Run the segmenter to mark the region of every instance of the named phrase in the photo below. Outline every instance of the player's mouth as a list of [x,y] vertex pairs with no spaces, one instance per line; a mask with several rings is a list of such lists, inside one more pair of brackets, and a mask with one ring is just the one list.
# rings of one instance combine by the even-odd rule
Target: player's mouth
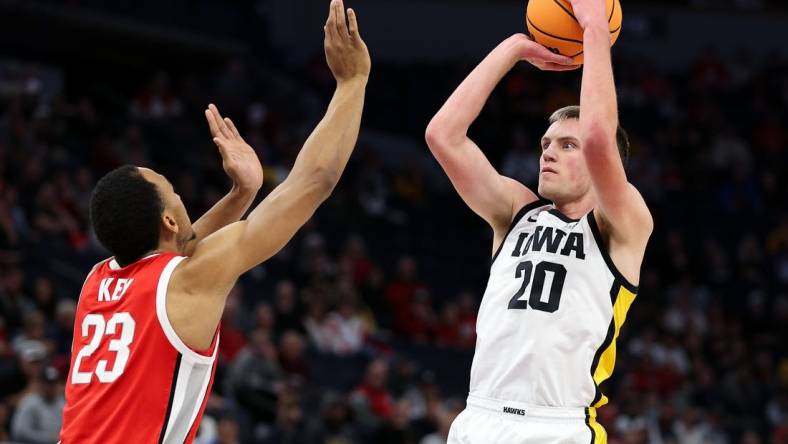
[[553,174],[557,174],[557,172],[553,169],[549,167],[542,167],[540,171],[541,174],[551,173]]

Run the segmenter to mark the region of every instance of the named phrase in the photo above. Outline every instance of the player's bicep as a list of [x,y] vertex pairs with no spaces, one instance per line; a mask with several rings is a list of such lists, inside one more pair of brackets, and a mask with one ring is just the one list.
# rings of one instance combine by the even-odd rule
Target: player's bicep
[[463,142],[451,147],[433,147],[432,151],[446,173],[454,187],[465,203],[477,214],[494,227],[503,225],[508,226],[516,208],[536,200],[536,195],[521,183],[501,175],[497,172],[481,150],[472,140],[466,138]]

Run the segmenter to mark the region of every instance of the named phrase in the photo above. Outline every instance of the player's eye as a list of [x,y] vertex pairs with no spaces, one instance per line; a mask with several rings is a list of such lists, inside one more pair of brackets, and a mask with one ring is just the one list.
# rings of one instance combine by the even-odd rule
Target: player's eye
[[575,149],[576,147],[576,145],[574,143],[570,142],[566,142],[564,145],[564,149]]
[[544,142],[546,143],[543,143],[541,147],[543,151],[548,149],[549,145],[549,142]]

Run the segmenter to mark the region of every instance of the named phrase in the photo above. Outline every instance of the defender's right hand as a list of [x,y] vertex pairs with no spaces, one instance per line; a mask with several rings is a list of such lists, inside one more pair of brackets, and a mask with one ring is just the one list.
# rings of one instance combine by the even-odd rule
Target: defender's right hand
[[370,73],[371,63],[367,48],[359,33],[355,12],[351,9],[347,9],[347,20],[342,0],[332,0],[327,21],[324,28],[325,34],[324,45],[327,63],[338,84],[349,81],[356,80],[366,81]]
[[525,34],[519,33],[510,37],[509,40],[515,47],[520,60],[526,61],[541,70],[548,71],[563,71],[578,69],[581,65],[575,63],[572,58],[557,54],[552,52],[542,45],[533,40]]

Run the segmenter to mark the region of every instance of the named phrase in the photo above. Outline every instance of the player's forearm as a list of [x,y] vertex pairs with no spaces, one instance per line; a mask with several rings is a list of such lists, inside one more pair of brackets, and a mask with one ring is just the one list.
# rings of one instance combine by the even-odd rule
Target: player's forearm
[[[266,198],[270,207],[276,206],[278,211],[289,216],[298,228],[309,219],[317,208],[330,194],[337,183],[349,159],[357,140],[363,107],[366,83],[366,79],[360,79],[339,84],[324,116],[309,137],[299,153],[292,169],[286,180]],[[247,233],[254,233],[246,239],[261,239],[257,234],[267,233],[271,236],[270,228],[267,226],[263,200],[247,217]],[[279,202],[286,196],[287,203]],[[284,237],[289,238],[289,233]]]
[[428,140],[440,139],[449,143],[456,142],[466,137],[468,129],[480,113],[493,90],[505,74],[510,71],[519,58],[514,41],[510,38],[498,45],[466,78],[454,92],[432,120],[429,125],[427,131]]
[[228,193],[193,224],[193,228],[195,235],[195,239],[191,241],[186,250],[186,255],[190,254],[197,243],[204,238],[225,226],[237,221],[241,219],[252,203],[257,193],[257,190],[246,190],[234,185]]
[[580,103],[581,112],[580,119],[581,130],[586,137],[595,140],[602,138],[609,140],[615,140],[615,135],[618,122],[617,101],[611,60],[610,43],[610,35],[607,27],[587,27],[584,32],[584,49],[585,57],[582,80]]
[[365,94],[366,78],[339,83],[325,115],[308,138],[296,159],[291,174],[295,178],[312,176],[316,174],[325,178],[329,184],[336,185],[344,169],[355,146],[359,133]]

